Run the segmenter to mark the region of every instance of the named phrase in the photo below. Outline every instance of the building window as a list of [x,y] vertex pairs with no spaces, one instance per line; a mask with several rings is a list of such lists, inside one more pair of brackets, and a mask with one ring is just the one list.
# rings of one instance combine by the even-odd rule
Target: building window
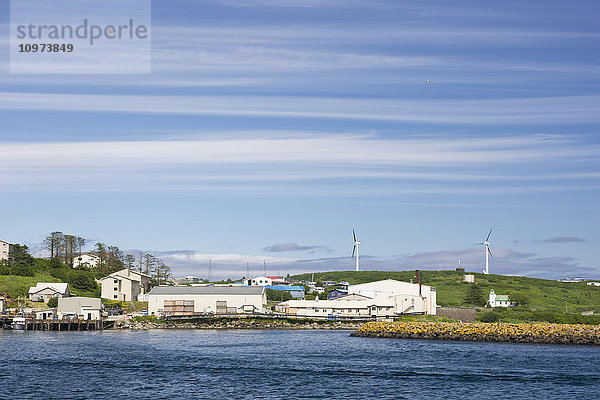
[[114,296],[114,299],[118,299],[118,295],[116,293]]
[[114,287],[114,291],[118,291],[118,287]]
[[118,281],[119,280],[115,279],[113,280],[116,285],[118,282]]

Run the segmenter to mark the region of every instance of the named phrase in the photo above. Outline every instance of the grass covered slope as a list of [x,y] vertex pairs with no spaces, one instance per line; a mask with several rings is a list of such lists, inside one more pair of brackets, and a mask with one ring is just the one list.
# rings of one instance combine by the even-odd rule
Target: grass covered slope
[[29,296],[28,295],[29,288],[35,286],[39,282],[54,282],[59,283],[62,281],[47,274],[37,273],[31,277],[26,276],[6,275],[0,275],[0,295],[5,295],[15,300],[19,295],[21,298]]
[[[24,297],[28,297],[29,288],[35,286],[38,282],[55,283],[59,283],[64,281],[47,274],[38,271],[34,276],[30,277],[26,276],[8,275],[0,275],[0,296],[7,296],[14,300],[16,300],[18,296],[22,298]],[[70,283],[69,288],[72,295],[76,296],[91,297],[97,297],[97,293],[90,291],[82,290],[74,287]]]
[[[488,275],[466,272],[475,275],[475,282],[480,286],[487,297],[489,291],[493,289],[498,294],[516,297],[520,295],[526,299],[525,307],[532,310],[546,310],[565,311],[565,300],[569,312],[593,311],[600,314],[600,287],[588,286],[585,282],[579,283],[566,283],[550,280],[511,276],[496,275],[492,274]],[[436,287],[437,291],[437,304],[441,306],[459,307],[464,305],[465,294],[470,284],[462,281],[465,273],[453,271],[422,271],[423,284]],[[314,280],[320,282],[329,280],[337,282],[346,281],[352,284],[357,284],[386,279],[392,279],[409,282],[414,278],[414,271],[335,271],[335,272],[314,273]],[[292,277],[301,280],[312,280],[312,274],[303,274]]]

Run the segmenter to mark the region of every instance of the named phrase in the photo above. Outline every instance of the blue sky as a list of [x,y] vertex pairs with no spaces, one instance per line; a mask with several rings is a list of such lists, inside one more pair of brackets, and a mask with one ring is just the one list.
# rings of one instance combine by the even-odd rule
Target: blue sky
[[361,267],[366,270],[450,269],[461,259],[467,270],[482,271],[484,250],[476,246],[493,226],[491,272],[549,278],[580,276],[600,279],[600,264],[597,259],[600,191],[600,79],[600,30],[597,23],[600,7],[596,1],[578,1],[576,7],[562,1],[529,2],[304,0],[152,1],[152,75],[9,75],[9,1],[0,0],[0,174],[0,238],[38,248],[47,232],[59,230],[128,249],[157,252],[171,265],[175,276],[206,276],[208,259],[212,258],[216,278],[243,276],[248,262],[252,275],[262,273],[264,261],[270,274],[352,269],[352,228],[361,239]]

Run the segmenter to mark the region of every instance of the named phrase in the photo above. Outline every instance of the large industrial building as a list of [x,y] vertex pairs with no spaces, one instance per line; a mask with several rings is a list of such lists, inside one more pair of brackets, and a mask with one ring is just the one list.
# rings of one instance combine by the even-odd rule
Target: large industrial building
[[266,288],[255,286],[251,287],[235,286],[157,286],[152,289],[148,295],[148,315],[181,315],[204,314],[226,314],[249,313],[265,313],[267,308]]
[[434,287],[404,282],[389,279],[357,285],[349,285],[348,290],[348,295],[329,300],[291,300],[278,304],[277,310],[291,315],[307,317],[387,317],[391,318],[407,314],[423,314],[436,315],[436,291]]

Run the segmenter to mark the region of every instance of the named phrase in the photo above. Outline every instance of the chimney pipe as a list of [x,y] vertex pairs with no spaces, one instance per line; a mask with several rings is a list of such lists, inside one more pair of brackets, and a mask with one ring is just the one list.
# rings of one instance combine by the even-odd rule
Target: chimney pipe
[[422,296],[422,275],[420,271],[418,270],[416,270],[415,275],[416,283],[420,284],[419,285],[419,296]]

